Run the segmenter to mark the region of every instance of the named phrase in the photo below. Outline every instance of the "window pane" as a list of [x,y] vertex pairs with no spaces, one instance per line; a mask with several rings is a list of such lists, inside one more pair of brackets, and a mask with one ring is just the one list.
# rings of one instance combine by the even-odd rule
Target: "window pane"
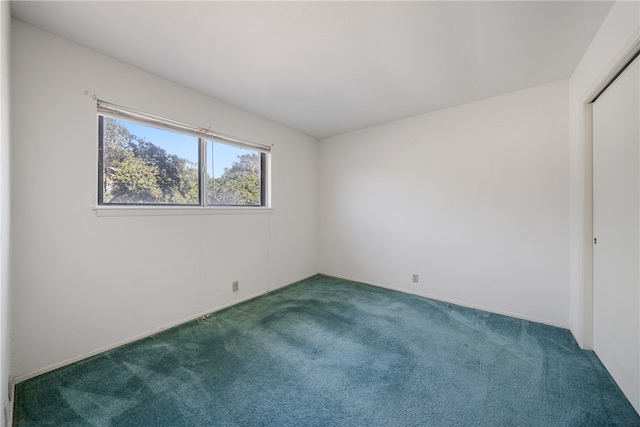
[[199,205],[198,154],[198,138],[109,117],[101,116],[102,124],[102,193],[101,204],[162,204]]
[[208,176],[207,189],[207,205],[245,206],[262,206],[261,158],[262,154],[258,151],[232,146],[216,141],[207,141],[207,172]]

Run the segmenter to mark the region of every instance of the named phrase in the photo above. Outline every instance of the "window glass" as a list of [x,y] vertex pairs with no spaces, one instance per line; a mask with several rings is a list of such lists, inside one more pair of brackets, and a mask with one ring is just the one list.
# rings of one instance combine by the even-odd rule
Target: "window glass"
[[219,135],[201,128],[99,102],[98,109],[99,135],[98,205],[143,205],[208,206],[266,206],[268,152],[270,147]]
[[101,179],[100,204],[152,204],[175,205],[200,205],[199,178],[198,168],[199,138],[105,116],[100,116]]
[[259,206],[263,205],[262,164],[262,155],[260,151],[232,146],[218,141],[207,141],[206,147],[207,159],[207,205],[239,206]]

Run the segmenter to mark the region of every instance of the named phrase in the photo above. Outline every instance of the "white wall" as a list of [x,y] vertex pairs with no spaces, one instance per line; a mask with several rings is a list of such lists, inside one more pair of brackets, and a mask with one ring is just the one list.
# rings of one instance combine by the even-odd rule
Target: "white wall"
[[[65,40],[14,19],[12,29],[12,181],[13,187],[12,260],[14,364],[11,371],[22,379],[74,358],[246,297],[294,282],[317,272],[317,140],[212,99]],[[265,144],[274,144],[272,159],[273,214],[119,217],[97,217],[92,209],[96,203],[97,123],[94,96],[106,101]],[[240,291],[236,297],[231,291],[231,280],[240,280]]]
[[9,109],[9,53],[10,27],[11,23],[9,1],[0,1],[0,51],[1,55],[0,80],[0,398],[3,408],[0,422],[2,426],[8,425],[11,418],[12,405],[9,401],[8,389],[10,366],[10,356],[11,352],[8,332],[9,318],[9,268],[10,252],[9,243],[10,195],[9,148],[10,144]]
[[604,83],[612,77],[612,73],[625,59],[640,39],[640,3],[636,1],[620,1],[615,3],[570,79],[570,162],[571,166],[570,179],[571,184],[570,209],[571,226],[570,249],[570,328],[577,341],[582,347],[591,349],[593,345],[593,323],[592,242],[593,238],[592,199],[592,163],[591,106],[586,104]]
[[[322,140],[320,148],[320,213],[319,270],[324,273],[382,285],[457,303],[561,326],[568,326],[569,282],[569,202],[568,81],[560,81],[432,113],[414,117]],[[411,283],[412,272],[420,275],[420,284]]]

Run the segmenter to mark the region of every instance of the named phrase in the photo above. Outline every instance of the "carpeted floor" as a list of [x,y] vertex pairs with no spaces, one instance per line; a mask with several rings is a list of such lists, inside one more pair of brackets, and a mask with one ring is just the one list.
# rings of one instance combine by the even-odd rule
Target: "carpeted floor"
[[446,426],[640,426],[640,419],[592,351],[580,351],[569,331],[319,275],[280,290],[213,314],[205,321],[195,321],[18,384],[16,394],[14,426]]

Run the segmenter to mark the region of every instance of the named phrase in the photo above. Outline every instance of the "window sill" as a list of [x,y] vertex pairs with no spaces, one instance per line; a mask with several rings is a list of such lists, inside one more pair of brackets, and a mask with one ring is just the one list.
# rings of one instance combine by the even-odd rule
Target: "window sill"
[[178,206],[175,207],[167,206],[97,206],[93,208],[97,217],[113,217],[136,216],[173,216],[196,215],[233,215],[256,214],[271,214],[274,209],[263,207],[200,207],[196,206],[192,207]]

